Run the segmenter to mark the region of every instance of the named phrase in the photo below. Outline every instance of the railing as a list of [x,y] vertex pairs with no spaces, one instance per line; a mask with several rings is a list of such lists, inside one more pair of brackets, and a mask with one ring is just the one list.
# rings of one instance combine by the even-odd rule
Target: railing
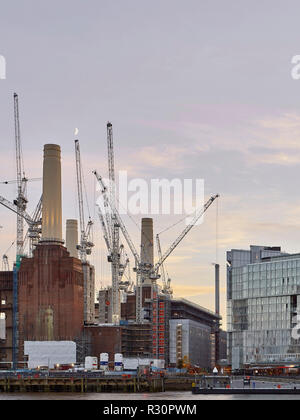
[[300,363],[300,353],[295,353],[293,354],[270,354],[258,355],[252,359],[254,363],[257,362],[277,362],[275,363],[282,362],[289,362],[294,361],[292,362],[299,361]]

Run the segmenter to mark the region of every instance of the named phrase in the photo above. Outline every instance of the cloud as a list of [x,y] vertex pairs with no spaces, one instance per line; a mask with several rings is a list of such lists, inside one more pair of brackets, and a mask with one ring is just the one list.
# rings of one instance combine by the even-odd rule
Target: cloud
[[177,147],[173,144],[168,145],[166,152],[160,149],[158,157],[153,149],[145,149],[144,151],[147,155],[151,153],[152,158],[144,156],[145,161],[159,167],[169,162],[172,167],[180,162],[180,168],[189,166],[189,161],[183,162],[185,157],[209,152],[214,153],[215,148],[226,151],[239,152],[245,155],[246,163],[250,166],[261,164],[290,165],[298,164],[300,160],[299,140],[300,136],[300,113],[293,111],[280,113],[275,111],[271,116],[264,110],[265,115],[261,116],[262,110],[245,108],[240,110],[234,107],[220,106],[208,107],[209,111],[205,110],[203,121],[195,121],[191,115],[183,115],[181,119],[167,122],[152,121],[152,126],[173,134],[175,142],[185,139],[189,147],[183,148]]
[[[177,297],[196,298],[200,296],[202,297],[203,295],[214,294],[215,290],[214,286],[193,286],[181,284],[181,285],[176,284],[172,286],[174,294]],[[225,288],[221,288],[220,291],[225,294]]]

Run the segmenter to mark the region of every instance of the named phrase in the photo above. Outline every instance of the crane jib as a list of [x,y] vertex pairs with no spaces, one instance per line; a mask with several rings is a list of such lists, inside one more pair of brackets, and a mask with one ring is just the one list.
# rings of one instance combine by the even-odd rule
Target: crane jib
[[204,208],[197,213],[192,221],[183,231],[180,235],[172,244],[169,248],[162,256],[157,263],[154,268],[153,273],[157,274],[158,271],[160,267],[167,258],[174,250],[183,239],[188,233],[196,223],[203,215],[211,205],[218,197],[219,199],[219,194],[216,194],[210,198],[204,206]]

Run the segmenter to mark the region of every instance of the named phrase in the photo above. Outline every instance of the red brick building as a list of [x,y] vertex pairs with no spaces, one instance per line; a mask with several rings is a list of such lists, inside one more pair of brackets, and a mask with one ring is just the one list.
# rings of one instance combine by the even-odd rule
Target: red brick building
[[84,283],[82,265],[79,259],[70,257],[66,248],[60,244],[39,244],[34,252],[33,258],[23,258],[18,275],[19,285],[19,348],[21,361],[23,357],[23,341],[45,341],[74,340],[80,336],[83,328],[84,320]]

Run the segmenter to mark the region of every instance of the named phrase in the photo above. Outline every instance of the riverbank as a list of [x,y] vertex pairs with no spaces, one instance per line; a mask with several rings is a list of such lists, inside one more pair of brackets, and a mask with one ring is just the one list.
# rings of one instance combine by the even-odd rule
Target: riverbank
[[54,392],[93,393],[142,393],[146,392],[151,393],[175,391],[191,391],[194,377],[188,378],[179,377],[165,378],[139,378],[135,377],[131,378],[115,377],[81,378],[63,377],[26,377],[12,377],[0,378],[0,392],[5,393],[17,392],[22,393],[27,393],[42,392],[49,393]]

